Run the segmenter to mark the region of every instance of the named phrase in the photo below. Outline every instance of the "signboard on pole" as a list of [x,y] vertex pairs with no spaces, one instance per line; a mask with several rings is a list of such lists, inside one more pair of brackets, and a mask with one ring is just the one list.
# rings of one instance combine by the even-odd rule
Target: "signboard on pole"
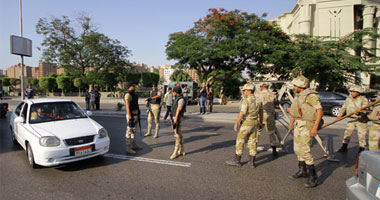
[[10,38],[10,46],[11,54],[13,54],[23,56],[32,57],[32,40],[23,37],[11,35]]

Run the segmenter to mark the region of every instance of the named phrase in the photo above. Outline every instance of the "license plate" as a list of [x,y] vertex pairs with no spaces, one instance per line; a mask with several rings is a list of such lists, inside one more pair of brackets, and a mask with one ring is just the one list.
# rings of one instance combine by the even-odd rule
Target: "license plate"
[[376,194],[376,197],[380,199],[380,181],[379,184]]
[[91,146],[86,146],[84,147],[77,148],[73,151],[75,151],[75,156],[83,156],[88,154],[91,153]]

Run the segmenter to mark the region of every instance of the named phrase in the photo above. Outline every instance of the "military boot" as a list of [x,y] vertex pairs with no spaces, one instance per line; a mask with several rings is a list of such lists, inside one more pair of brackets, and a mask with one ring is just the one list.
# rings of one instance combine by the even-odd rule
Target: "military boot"
[[131,155],[135,155],[137,153],[132,149],[130,139],[127,139],[126,142],[126,153]]
[[137,150],[142,150],[142,147],[138,146],[134,138],[132,141],[131,148],[136,151]]
[[316,173],[314,165],[307,165],[307,172],[309,175],[308,181],[306,182],[304,186],[308,188],[314,187],[317,186],[318,182],[318,178]]
[[242,166],[240,160],[241,160],[241,156],[235,155],[234,159],[230,161],[226,161],[227,164],[231,166],[235,166],[240,167]]
[[363,151],[366,149],[363,147],[359,147],[358,154],[358,155]]
[[344,143],[343,143],[342,147],[336,152],[345,153],[347,152],[347,148],[348,144]]
[[297,173],[289,177],[292,178],[306,178],[308,174],[307,175],[306,167],[306,163],[303,161],[299,161],[299,165],[298,163],[299,168],[298,172],[295,172]]
[[255,160],[255,156],[249,156],[249,164],[252,168],[256,168]]
[[273,157],[277,157],[278,155],[277,151],[276,146],[272,146],[272,155]]
[[178,153],[179,148],[179,144],[176,143],[175,146],[175,148],[171,156],[170,157],[171,161],[172,160],[178,157],[179,156]]

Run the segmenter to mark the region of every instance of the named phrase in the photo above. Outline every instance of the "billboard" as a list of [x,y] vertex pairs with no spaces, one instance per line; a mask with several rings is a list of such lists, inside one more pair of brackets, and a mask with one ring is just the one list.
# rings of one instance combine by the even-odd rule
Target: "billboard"
[[11,35],[10,38],[10,46],[11,54],[20,55],[30,57],[32,57],[32,40],[23,37]]

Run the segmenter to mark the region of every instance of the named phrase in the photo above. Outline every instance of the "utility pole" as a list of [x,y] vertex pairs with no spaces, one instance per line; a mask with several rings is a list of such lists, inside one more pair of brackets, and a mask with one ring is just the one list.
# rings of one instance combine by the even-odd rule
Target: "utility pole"
[[[21,55],[21,84],[20,88],[21,86],[21,99],[22,101],[25,97],[25,91],[24,74],[24,57],[25,56]],[[23,31],[22,14],[22,0],[19,0],[20,4],[20,37],[23,37]]]

